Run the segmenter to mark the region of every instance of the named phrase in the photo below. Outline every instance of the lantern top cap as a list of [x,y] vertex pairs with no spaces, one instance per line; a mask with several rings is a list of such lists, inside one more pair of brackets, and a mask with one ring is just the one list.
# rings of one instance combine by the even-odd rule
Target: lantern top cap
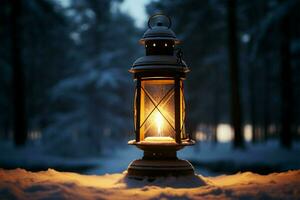
[[174,44],[179,44],[180,42],[177,38],[175,34],[172,30],[171,28],[172,24],[172,22],[169,16],[159,13],[151,16],[148,21],[148,29],[144,34],[141,40],[140,39],[140,43],[144,45],[146,41],[151,40],[172,40],[176,43]]

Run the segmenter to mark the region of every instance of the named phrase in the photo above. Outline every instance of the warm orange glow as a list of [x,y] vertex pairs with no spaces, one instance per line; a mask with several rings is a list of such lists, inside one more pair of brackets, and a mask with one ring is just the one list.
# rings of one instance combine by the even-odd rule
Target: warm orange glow
[[174,129],[175,125],[175,121],[174,101],[174,80],[164,80],[160,79],[158,80],[143,80],[141,84],[142,88],[141,94],[140,115],[141,123],[140,132],[140,136],[141,140],[145,140],[145,138],[150,137],[171,137],[175,135]]

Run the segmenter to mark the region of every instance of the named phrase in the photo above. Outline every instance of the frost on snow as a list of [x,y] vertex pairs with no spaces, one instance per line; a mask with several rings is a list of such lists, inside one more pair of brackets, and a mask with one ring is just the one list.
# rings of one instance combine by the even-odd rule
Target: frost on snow
[[165,178],[141,180],[129,179],[124,172],[123,174],[107,174],[102,176],[90,175],[81,175],[74,173],[58,172],[51,169],[45,171],[34,173],[22,169],[10,170],[4,170],[0,169],[0,199],[132,199],[207,199],[300,199],[300,170],[269,174],[264,176],[248,172],[233,175],[212,177],[192,176],[178,178],[174,177]]

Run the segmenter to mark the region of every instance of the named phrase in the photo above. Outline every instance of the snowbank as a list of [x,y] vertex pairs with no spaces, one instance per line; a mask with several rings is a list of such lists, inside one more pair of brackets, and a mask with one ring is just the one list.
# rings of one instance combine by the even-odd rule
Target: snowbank
[[4,170],[0,169],[0,199],[115,199],[142,199],[214,199],[300,199],[300,170],[284,172],[285,173],[275,173],[264,176],[247,172],[228,176],[208,177],[196,176],[190,177],[159,179],[136,180],[126,177],[126,171],[122,174],[107,174],[102,176],[90,175],[81,175],[74,173],[58,172],[51,169],[45,171],[34,173],[22,169],[10,170]]

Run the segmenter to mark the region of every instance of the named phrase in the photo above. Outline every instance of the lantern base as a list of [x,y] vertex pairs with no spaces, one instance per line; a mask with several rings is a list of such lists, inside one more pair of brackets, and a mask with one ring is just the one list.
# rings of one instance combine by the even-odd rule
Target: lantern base
[[192,165],[187,161],[185,160],[176,159],[166,160],[155,159],[151,160],[152,159],[146,159],[142,158],[144,159],[139,159],[132,162],[129,166],[127,170],[128,176],[131,177],[159,177],[174,176],[178,177],[179,176],[194,175],[194,169]]
[[129,177],[157,177],[176,176],[194,175],[194,169],[192,165],[188,161],[179,159],[177,157],[177,151],[185,147],[186,146],[190,146],[196,143],[192,140],[183,140],[181,144],[173,143],[158,143],[152,142],[146,144],[132,140],[127,143],[131,145],[135,145],[139,148],[144,151],[144,155],[142,159],[134,160],[129,166],[127,170]]

